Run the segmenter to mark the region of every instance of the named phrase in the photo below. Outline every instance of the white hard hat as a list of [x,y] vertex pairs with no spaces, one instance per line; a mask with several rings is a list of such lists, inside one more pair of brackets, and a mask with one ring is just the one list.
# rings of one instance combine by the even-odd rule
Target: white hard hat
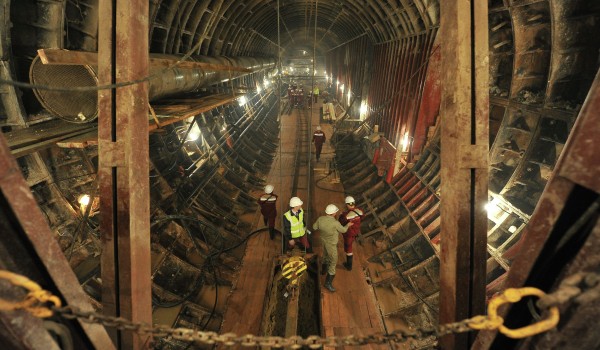
[[355,201],[353,197],[351,196],[347,196],[345,199],[345,203],[347,204],[351,203],[355,203]]
[[290,199],[289,206],[291,207],[295,207],[303,205],[303,203],[301,199],[297,197],[293,197]]
[[316,130],[321,130],[321,126],[319,124],[317,127],[316,125]]
[[266,194],[271,194],[273,192],[274,188],[274,186],[269,184],[265,186],[264,190]]
[[325,213],[329,215],[334,214],[339,211],[338,207],[337,206],[333,204],[329,204],[326,208],[325,211]]

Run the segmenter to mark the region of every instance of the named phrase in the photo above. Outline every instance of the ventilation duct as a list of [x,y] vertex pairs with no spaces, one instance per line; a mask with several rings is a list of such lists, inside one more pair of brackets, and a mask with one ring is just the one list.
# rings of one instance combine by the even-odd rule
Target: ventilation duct
[[[150,65],[149,96],[150,101],[169,96],[196,91],[200,88],[275,67],[275,60],[271,58],[232,57],[219,57],[193,56],[184,62],[198,62],[221,67],[217,69],[194,67],[165,69],[168,65]],[[98,114],[98,102],[97,91],[73,92],[56,91],[41,89],[34,89],[34,93],[44,108],[53,114],[69,122],[82,123],[90,122],[96,119]],[[93,86],[98,85],[97,67],[89,65],[57,64],[43,64],[39,55],[34,58],[30,68],[30,79],[32,84],[60,88],[67,88]],[[158,54],[151,54],[150,58],[171,65],[179,60],[182,56]],[[232,67],[232,70],[223,69],[222,66]]]

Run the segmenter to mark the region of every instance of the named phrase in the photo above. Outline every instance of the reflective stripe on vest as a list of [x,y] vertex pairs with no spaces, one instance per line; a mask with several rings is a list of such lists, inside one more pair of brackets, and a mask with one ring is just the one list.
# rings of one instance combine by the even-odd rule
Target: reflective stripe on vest
[[302,209],[299,213],[298,217],[292,215],[291,212],[292,211],[288,211],[283,215],[287,218],[291,225],[290,229],[292,238],[298,238],[303,236],[305,232],[305,229],[303,223],[303,213]]

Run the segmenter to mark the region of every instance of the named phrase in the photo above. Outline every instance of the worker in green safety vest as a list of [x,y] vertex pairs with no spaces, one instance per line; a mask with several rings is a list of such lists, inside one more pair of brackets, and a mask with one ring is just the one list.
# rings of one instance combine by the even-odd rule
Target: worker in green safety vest
[[302,209],[303,202],[297,197],[292,197],[288,205],[292,208],[285,213],[284,214],[283,224],[284,232],[284,236],[288,243],[287,246],[287,250],[293,249],[296,243],[300,243],[305,248],[308,253],[312,253],[312,249],[306,235],[307,231],[304,216],[304,212]]

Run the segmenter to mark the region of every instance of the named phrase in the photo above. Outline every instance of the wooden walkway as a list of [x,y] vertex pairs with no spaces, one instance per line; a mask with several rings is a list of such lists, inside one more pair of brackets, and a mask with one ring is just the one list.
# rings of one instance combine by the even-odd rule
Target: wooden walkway
[[[366,335],[385,331],[372,288],[368,283],[364,270],[367,265],[364,256],[370,256],[366,250],[355,242],[354,253],[354,269],[348,272],[342,265],[345,260],[342,241],[340,237],[336,278],[333,283],[337,291],[333,294],[323,288],[321,295],[321,302],[324,336]],[[238,334],[259,334],[264,301],[273,261],[279,253],[281,245],[280,236],[273,241],[268,238],[268,232],[263,232],[250,239],[237,282],[228,301],[221,332],[232,332]],[[281,115],[281,151],[275,159],[267,180],[275,186],[275,193],[279,195],[279,214],[287,210],[292,182],[295,139],[297,128],[296,121],[302,111],[294,110],[292,115]],[[306,224],[311,226],[318,216],[323,215],[325,206],[333,202],[341,209],[345,208],[342,184],[331,183],[329,177],[319,182],[319,186],[327,189],[317,188],[314,183],[325,176],[326,162],[334,158],[333,149],[329,143],[332,130],[330,124],[321,124],[328,140],[324,146],[320,162],[317,163],[313,154],[311,158],[312,171],[311,203],[307,203],[302,182],[299,183],[299,195],[305,202],[305,208],[310,204],[313,214],[311,222]],[[311,118],[313,129],[319,122],[319,104],[315,105]],[[389,345],[372,346],[344,347],[350,349],[390,349]],[[312,236],[316,254],[322,254],[317,233]],[[256,227],[262,227],[262,220],[259,212],[256,213]],[[281,226],[280,215],[275,223],[278,230]],[[325,276],[321,276],[322,284]]]

